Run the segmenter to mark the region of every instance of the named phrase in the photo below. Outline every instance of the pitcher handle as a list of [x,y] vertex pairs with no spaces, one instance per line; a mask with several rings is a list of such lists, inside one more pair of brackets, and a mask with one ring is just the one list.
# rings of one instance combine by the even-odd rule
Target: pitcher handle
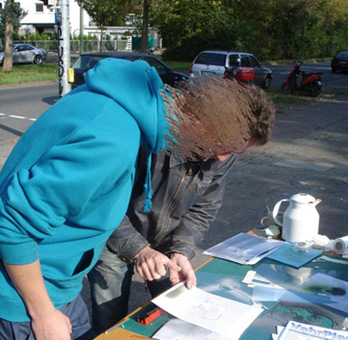
[[277,217],[281,203],[286,202],[290,202],[290,199],[283,199],[276,203],[276,204],[273,209],[272,214],[274,220],[279,226],[283,226],[283,223],[281,222],[280,221]]

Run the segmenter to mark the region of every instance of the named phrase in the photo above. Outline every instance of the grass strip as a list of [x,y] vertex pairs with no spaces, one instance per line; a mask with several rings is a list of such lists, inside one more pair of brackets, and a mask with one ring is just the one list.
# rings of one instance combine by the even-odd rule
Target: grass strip
[[0,85],[8,85],[26,83],[36,82],[43,81],[58,81],[58,68],[57,64],[44,64],[40,65],[14,65],[12,71],[7,71],[5,72],[0,69]]

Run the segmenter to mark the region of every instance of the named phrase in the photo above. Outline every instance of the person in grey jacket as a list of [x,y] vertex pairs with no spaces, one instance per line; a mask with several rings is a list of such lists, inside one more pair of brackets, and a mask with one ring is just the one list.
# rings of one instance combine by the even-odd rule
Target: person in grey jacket
[[202,239],[221,207],[228,174],[237,158],[237,154],[254,144],[264,144],[269,138],[273,127],[274,110],[269,108],[254,113],[257,117],[254,128],[242,146],[226,149],[218,146],[201,156],[185,157],[168,149],[152,156],[151,171],[151,185],[153,190],[152,209],[147,214],[143,210],[145,197],[143,184],[147,173],[147,155],[145,149],[140,150],[135,181],[127,214],[119,227],[110,237],[97,264],[89,275],[91,291],[93,328],[99,333],[108,329],[127,314],[128,303],[132,276],[134,268],[145,281],[153,297],[175,284],[184,281],[188,288],[196,284],[196,277],[190,261],[195,254],[195,248]]

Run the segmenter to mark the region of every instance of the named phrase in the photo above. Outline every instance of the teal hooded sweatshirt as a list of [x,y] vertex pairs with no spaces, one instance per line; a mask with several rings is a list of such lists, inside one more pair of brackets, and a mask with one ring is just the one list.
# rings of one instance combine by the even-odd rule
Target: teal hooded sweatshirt
[[82,288],[82,280],[95,264],[108,237],[117,228],[126,212],[130,197],[139,147],[144,143],[150,152],[159,152],[165,145],[165,135],[167,128],[163,102],[158,91],[164,87],[155,69],[143,61],[130,61],[110,58],[102,61],[86,75],[85,84],[66,95],[39,117],[19,140],[0,173],[0,260],[0,318],[14,322],[30,321],[25,305],[12,284],[2,262],[19,265],[31,263],[39,259],[46,287],[53,303],[58,308],[76,298]]

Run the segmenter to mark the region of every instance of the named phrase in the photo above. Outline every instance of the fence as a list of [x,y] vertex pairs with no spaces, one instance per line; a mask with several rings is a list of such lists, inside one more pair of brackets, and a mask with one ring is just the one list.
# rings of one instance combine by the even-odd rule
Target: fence
[[[104,40],[103,41],[97,40],[83,40],[83,52],[108,51],[132,51],[132,39],[122,40]],[[13,41],[14,44],[22,43],[26,43],[34,46],[38,48],[43,48],[49,52],[58,52],[58,42],[55,40],[38,40],[36,41]],[[70,40],[70,49],[71,53],[78,53],[80,50],[80,40]]]

